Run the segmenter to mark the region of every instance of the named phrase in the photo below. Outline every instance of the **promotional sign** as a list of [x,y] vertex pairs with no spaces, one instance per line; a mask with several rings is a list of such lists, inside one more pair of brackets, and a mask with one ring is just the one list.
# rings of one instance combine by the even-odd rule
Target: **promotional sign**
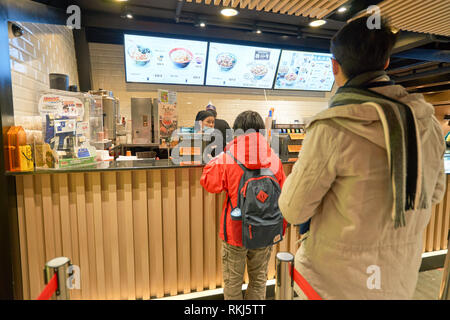
[[169,91],[163,90],[158,90],[158,104],[159,120],[160,138],[167,138],[171,137],[172,133],[177,129],[177,109],[176,92]]
[[79,99],[74,97],[68,96],[64,96],[53,94],[45,94],[40,97],[38,105],[38,110],[42,115],[49,114],[55,114],[61,117],[73,117],[77,118],[82,119],[84,115],[84,106],[83,102]]
[[207,49],[207,42],[167,38],[131,35],[125,33],[124,38],[126,77],[127,82],[163,83],[170,84],[195,85],[204,85],[204,80]]
[[209,47],[206,85],[219,86],[256,88],[263,88],[268,89],[272,88],[275,73],[281,50],[249,46],[235,45],[211,42]]
[[331,62],[331,54],[318,53],[282,50],[281,56],[280,60],[274,89],[298,90],[325,91],[329,91],[333,88],[334,79]]

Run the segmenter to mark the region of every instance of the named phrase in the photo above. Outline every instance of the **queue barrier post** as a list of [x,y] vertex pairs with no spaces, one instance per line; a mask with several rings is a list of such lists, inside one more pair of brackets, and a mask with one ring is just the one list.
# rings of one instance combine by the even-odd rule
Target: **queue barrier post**
[[46,286],[56,273],[57,283],[57,288],[55,293],[51,299],[58,300],[70,300],[69,290],[67,286],[67,280],[70,275],[69,273],[71,265],[69,258],[65,257],[57,257],[47,262],[44,268],[44,278]]
[[444,265],[444,269],[440,288],[439,296],[439,300],[450,300],[450,230],[449,228],[448,235],[448,243],[447,247],[448,247]]
[[275,300],[293,300],[294,285],[294,281],[292,275],[294,274],[292,269],[294,265],[294,257],[291,253],[287,252],[279,252],[276,256],[276,277],[275,296]]

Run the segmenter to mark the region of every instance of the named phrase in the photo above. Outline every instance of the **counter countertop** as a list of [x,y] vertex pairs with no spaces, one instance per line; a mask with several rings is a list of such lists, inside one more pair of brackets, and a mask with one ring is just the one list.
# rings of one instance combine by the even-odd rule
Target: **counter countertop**
[[[203,167],[206,164],[177,164],[170,160],[165,159],[163,160],[157,160],[117,161],[108,161],[100,162],[90,165],[56,169],[37,169],[34,171],[12,172],[6,172],[5,174],[9,176],[33,174],[43,174],[66,173],[92,172],[99,171],[108,171],[131,170],[167,169],[197,167]],[[286,160],[281,162],[284,164],[296,162]]]
[[[24,172],[6,172],[5,174],[9,176],[19,175],[36,174],[70,173],[105,171],[134,170],[164,169],[199,167],[204,166],[204,164],[182,164],[184,165],[177,164],[170,160],[164,159],[166,160],[148,160],[126,161],[110,161],[98,162],[92,165],[84,166],[72,167],[60,169],[38,169],[34,171]],[[445,164],[445,170],[446,174],[450,174],[450,154],[446,154],[444,158]],[[282,159],[282,164],[296,163],[292,161],[288,161],[288,159]]]

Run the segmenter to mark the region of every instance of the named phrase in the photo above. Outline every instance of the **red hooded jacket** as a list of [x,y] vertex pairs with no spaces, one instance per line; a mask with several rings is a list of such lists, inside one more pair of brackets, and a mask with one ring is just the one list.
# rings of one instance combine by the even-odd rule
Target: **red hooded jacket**
[[[236,138],[225,147],[225,152],[221,153],[210,161],[204,168],[200,183],[209,193],[218,193],[225,191],[227,196],[224,202],[221,219],[220,234],[221,239],[225,241],[224,230],[226,230],[227,242],[231,245],[242,247],[242,221],[232,220],[230,214],[231,208],[228,204],[228,198],[229,196],[233,206],[237,206],[238,196],[238,188],[243,172],[239,165],[226,152],[227,150],[248,169],[270,168],[282,189],[286,177],[283,170],[281,161],[268,144],[264,136],[258,133],[250,133]],[[284,221],[283,236],[288,222]]]

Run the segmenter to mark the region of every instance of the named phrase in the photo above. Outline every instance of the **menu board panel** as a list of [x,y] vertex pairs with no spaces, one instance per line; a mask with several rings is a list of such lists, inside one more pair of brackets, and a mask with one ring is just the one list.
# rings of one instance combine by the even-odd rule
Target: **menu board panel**
[[273,82],[281,49],[274,49],[250,46],[235,45],[229,44],[210,42],[208,58],[206,85],[217,86],[239,87],[258,88],[272,88]]
[[332,71],[331,58],[331,54],[307,52],[282,50],[274,88],[276,89],[322,91],[331,91],[334,81],[334,77]]
[[207,50],[207,42],[167,38],[133,35],[125,34],[124,38],[126,77],[126,82],[163,83],[168,84],[203,85],[204,81]]

